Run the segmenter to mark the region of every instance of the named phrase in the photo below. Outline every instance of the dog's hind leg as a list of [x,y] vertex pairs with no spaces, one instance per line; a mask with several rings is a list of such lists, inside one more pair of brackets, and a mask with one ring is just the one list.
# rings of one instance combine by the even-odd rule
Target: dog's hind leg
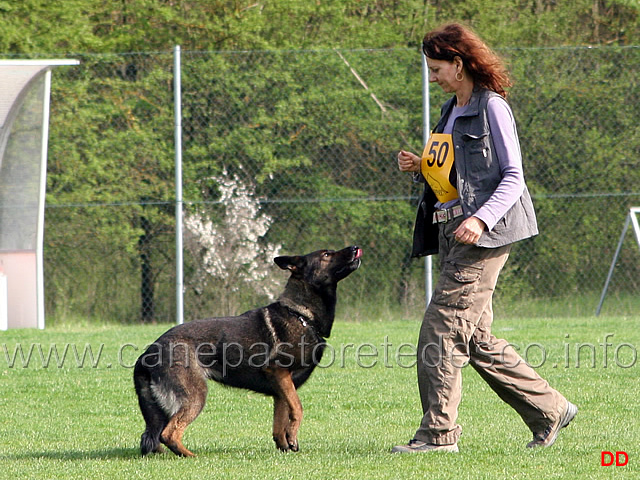
[[147,425],[145,430],[141,437],[140,445],[142,456],[146,455],[150,453],[161,453],[164,451],[160,443],[160,436],[167,423],[167,417],[161,409],[154,404],[147,404],[142,410]]
[[158,404],[152,392],[150,385],[150,378],[147,372],[141,367],[137,365],[134,380],[136,391],[138,396],[139,404],[146,426],[145,430],[141,437],[140,445],[142,456],[146,455],[150,453],[160,453],[164,450],[160,444],[160,436],[168,421],[168,417],[163,410]]
[[297,433],[303,417],[303,411],[301,403],[291,376],[291,372],[287,370],[275,367],[267,369],[267,373],[270,377],[276,389],[276,394],[274,398],[274,414],[273,437],[277,447],[283,451],[299,451],[299,446],[297,438]]
[[182,444],[182,438],[185,430],[197,417],[204,407],[206,401],[207,391],[206,380],[199,378],[194,385],[190,385],[191,389],[191,395],[187,398],[183,399],[181,407],[169,420],[161,434],[160,441],[168,447],[171,451],[177,455],[187,457],[196,456]]

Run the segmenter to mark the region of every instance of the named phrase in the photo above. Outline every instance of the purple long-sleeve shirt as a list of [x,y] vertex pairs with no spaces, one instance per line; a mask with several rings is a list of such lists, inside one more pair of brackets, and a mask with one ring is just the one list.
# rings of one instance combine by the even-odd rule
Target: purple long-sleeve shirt
[[[477,210],[474,216],[482,220],[491,232],[496,224],[516,202],[523,192],[525,183],[516,125],[511,109],[505,100],[501,97],[492,97],[487,103],[489,126],[501,172],[502,178],[495,191],[482,207]],[[444,128],[443,133],[452,134],[455,119],[466,111],[467,106],[454,107]],[[443,204],[437,203],[437,208],[447,208],[459,203],[458,199]]]

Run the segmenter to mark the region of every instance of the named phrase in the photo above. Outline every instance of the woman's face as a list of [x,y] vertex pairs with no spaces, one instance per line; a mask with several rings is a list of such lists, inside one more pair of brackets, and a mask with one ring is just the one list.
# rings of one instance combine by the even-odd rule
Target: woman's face
[[438,83],[445,93],[455,93],[460,83],[455,77],[460,68],[456,61],[439,60],[428,58],[426,60],[429,71],[429,81]]

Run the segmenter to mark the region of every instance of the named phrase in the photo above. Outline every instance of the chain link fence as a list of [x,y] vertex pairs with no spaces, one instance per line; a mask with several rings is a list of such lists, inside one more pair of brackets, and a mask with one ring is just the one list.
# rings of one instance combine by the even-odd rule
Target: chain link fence
[[[364,250],[363,267],[339,288],[345,316],[358,319],[403,315],[419,319],[424,307],[424,261],[408,258],[419,187],[397,169],[395,158],[398,149],[422,150],[422,58],[416,49],[369,50],[182,52],[182,127],[185,231],[184,319],[235,313],[258,305],[277,293],[286,275],[272,263],[272,256],[359,244]],[[45,247],[46,312],[48,319],[95,319],[126,322],[175,321],[175,277],[173,53],[137,53],[116,55],[78,55],[81,65],[56,69],[53,78]],[[527,181],[538,213],[540,236],[517,244],[500,280],[495,307],[504,315],[591,315],[595,310],[629,208],[640,204],[640,130],[636,127],[640,112],[640,48],[503,49],[515,82],[509,96],[518,124]],[[640,304],[640,252],[630,231],[622,248],[602,314],[633,315]],[[435,87],[430,94],[432,126],[446,97]]]

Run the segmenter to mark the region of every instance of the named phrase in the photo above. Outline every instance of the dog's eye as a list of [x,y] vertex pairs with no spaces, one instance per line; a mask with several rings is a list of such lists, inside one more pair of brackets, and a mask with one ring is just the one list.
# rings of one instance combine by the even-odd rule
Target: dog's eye
[[323,257],[328,258],[326,257],[330,257],[331,252],[327,251],[326,250],[323,254]]

